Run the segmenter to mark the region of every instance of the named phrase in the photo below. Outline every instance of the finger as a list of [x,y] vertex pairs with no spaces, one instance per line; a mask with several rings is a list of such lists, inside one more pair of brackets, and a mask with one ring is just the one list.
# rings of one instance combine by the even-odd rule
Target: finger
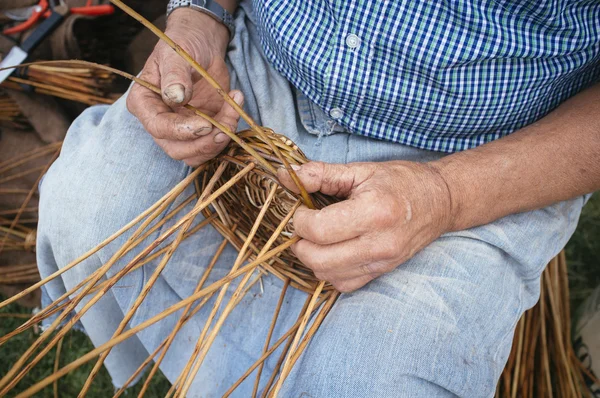
[[[142,86],[135,84],[132,88],[127,99],[127,105],[130,112],[138,118],[146,130],[156,139],[185,141],[196,139],[211,132],[212,126],[208,121],[189,112],[180,111],[175,112],[163,102],[162,98],[155,93]],[[159,77],[153,71],[149,71],[141,77],[150,82]]]
[[325,245],[346,241],[368,233],[373,230],[385,227],[389,222],[390,216],[383,205],[374,205],[379,199],[374,191],[367,190],[350,199],[335,203],[319,210],[313,210],[303,207],[297,209],[293,218],[293,225],[296,234],[305,239],[318,244]]
[[[150,90],[136,83],[133,83],[129,92],[127,99],[127,107],[130,112],[138,118],[139,111],[143,109],[143,105],[140,101],[141,97],[143,97],[144,92],[149,92]],[[160,82],[160,75],[158,65],[156,61],[156,55],[152,54],[146,62],[140,76],[141,79],[155,86],[158,86]]]
[[331,245],[319,245],[305,240],[301,240],[291,247],[294,253],[302,263],[311,269],[319,279],[330,281],[351,279],[366,276],[376,277],[388,271],[398,264],[391,254],[394,248],[385,243],[372,239],[363,237]]
[[162,92],[162,98],[165,103],[172,107],[179,107],[188,103],[192,97],[193,91],[193,81],[192,77],[193,71],[192,67],[180,56],[169,48],[165,51],[161,51],[161,60],[159,65],[161,80],[160,85]]
[[[230,132],[234,133],[236,132],[240,116],[234,108],[226,102],[223,102],[222,106],[220,110],[215,117],[215,120],[221,124],[229,128]],[[238,90],[234,90],[229,93],[230,97],[241,107],[244,103],[244,97],[242,92]],[[228,143],[230,139],[225,133],[219,131],[215,137],[215,142],[224,142]]]
[[[371,176],[374,170],[375,166],[371,164],[360,163],[342,164],[335,164],[320,162],[310,162],[300,166],[294,166],[295,171],[307,191],[311,193],[319,191],[325,194],[341,197],[348,197],[352,191]],[[299,193],[299,190],[286,169],[280,168],[278,171],[278,176],[283,185],[294,192]]]
[[[215,127],[209,134],[193,141],[181,141],[157,140],[157,142],[165,151],[170,156],[175,159],[185,161],[188,165],[195,166],[199,165],[213,158],[217,155],[226,147],[230,140],[228,136]],[[228,105],[224,105],[221,110],[215,117],[216,120],[228,127],[231,131],[235,131],[237,124],[236,112]],[[230,94],[239,105],[243,105],[243,95],[238,91],[232,91]]]
[[[187,111],[175,112],[167,105],[163,101],[161,97],[152,91],[138,84],[134,84],[131,89],[127,99],[127,106],[130,112],[138,118],[146,130],[156,139],[183,140],[191,140],[210,133],[212,126],[209,122]],[[145,65],[140,78],[156,86],[160,85],[159,53],[153,53],[149,58]]]
[[319,210],[312,210],[303,206],[297,209],[293,217],[293,222],[294,232],[302,238],[317,244],[326,245],[341,242],[358,237],[366,232],[370,224],[367,220],[363,220],[361,213],[361,208],[353,201],[343,201],[345,202],[336,203]]
[[131,101],[138,104],[133,106],[132,113],[138,118],[146,130],[156,139],[184,141],[194,140],[210,133],[212,126],[210,122],[196,115],[182,112],[175,112],[165,104],[160,97],[146,89],[131,94]]
[[336,290],[343,293],[350,293],[355,291],[361,288],[376,278],[372,276],[363,276],[361,277],[355,278],[347,280],[343,280],[337,281],[339,280],[330,281]]

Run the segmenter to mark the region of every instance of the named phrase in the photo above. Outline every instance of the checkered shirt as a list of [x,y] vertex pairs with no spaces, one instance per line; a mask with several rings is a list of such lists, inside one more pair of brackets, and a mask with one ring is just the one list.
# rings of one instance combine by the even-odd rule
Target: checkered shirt
[[593,0],[254,0],[254,7],[265,54],[277,70],[334,119],[352,133],[436,151],[453,152],[471,148],[502,137],[541,118],[565,100],[600,79],[600,1]]

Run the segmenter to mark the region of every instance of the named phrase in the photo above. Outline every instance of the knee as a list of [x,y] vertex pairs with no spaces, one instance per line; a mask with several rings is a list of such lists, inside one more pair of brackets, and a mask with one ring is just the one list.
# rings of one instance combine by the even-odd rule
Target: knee
[[[307,397],[328,396],[361,397],[369,396],[394,397],[450,397],[460,393],[453,386],[470,377],[459,372],[465,365],[456,363],[448,351],[447,340],[431,338],[432,334],[439,333],[443,336],[447,332],[428,322],[420,322],[410,313],[403,313],[401,307],[389,312],[363,303],[359,306],[350,306],[340,311],[346,305],[338,306],[329,315],[294,368],[285,386],[286,390],[283,396]],[[454,374],[452,379],[447,377],[450,370]],[[481,396],[468,394],[461,396]],[[426,326],[432,329],[427,332]]]
[[89,108],[70,127],[59,157],[45,175],[40,185],[39,230],[52,242],[59,240],[62,246],[84,245],[81,250],[88,249],[117,230],[159,199],[190,172],[186,165],[168,158],[153,141],[140,124],[127,110],[123,97],[110,107],[102,106]]
[[455,308],[450,300],[443,299],[440,290],[452,289],[454,295],[462,294],[458,280],[446,279],[447,285],[441,283],[442,279],[401,271],[374,281],[366,288],[349,295],[343,295],[328,316],[294,369],[286,387],[288,392],[304,391],[311,396],[338,396],[392,396],[396,397],[433,396],[488,396],[494,392],[497,370],[504,366],[494,355],[498,345],[477,330],[478,323],[465,319],[478,312],[478,308],[469,308],[470,300],[465,298],[462,308]]

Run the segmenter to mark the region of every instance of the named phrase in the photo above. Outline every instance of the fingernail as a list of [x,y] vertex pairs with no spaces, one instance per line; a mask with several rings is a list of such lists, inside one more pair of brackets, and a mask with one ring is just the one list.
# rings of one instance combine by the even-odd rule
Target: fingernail
[[237,91],[235,93],[234,91],[233,97],[234,101],[239,105],[241,105],[243,101],[243,95],[241,92]]
[[218,144],[225,142],[228,138],[228,137],[225,133],[221,132],[214,137],[214,142]]
[[185,88],[180,84],[173,84],[165,89],[164,93],[167,98],[171,101],[175,103],[179,104],[183,102],[185,98]]
[[205,135],[209,132],[210,128],[205,126],[204,126],[202,127],[201,127],[196,130],[195,130],[193,134],[196,136],[201,136]]
[[299,165],[292,164],[290,165],[291,167],[294,171],[298,171],[301,170],[302,167]]

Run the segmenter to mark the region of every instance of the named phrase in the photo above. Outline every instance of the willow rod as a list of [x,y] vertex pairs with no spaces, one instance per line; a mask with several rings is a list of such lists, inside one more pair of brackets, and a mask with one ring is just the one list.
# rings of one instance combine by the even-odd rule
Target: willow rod
[[[310,300],[306,300],[295,323],[266,351],[260,356],[233,385],[223,394],[223,398],[229,397],[253,371],[262,364],[264,364],[264,361],[278,349],[281,345],[285,341],[293,335],[300,325],[302,319]],[[324,298],[320,298],[318,305],[324,301]]]
[[[118,336],[125,328],[139,307],[145,299],[164,269],[179,245],[183,240],[186,233],[192,225],[195,217],[191,217],[187,222],[183,224],[175,239],[170,245],[162,260],[153,272],[150,278],[145,284],[136,300],[121,321],[117,329],[111,338]],[[93,380],[110,352],[110,348],[100,356],[80,392],[79,396],[84,397],[89,389]],[[214,175],[195,205],[194,210],[199,207],[203,206],[206,197],[212,190],[225,169],[226,165],[222,164]]]
[[[128,79],[152,91],[160,96],[162,91],[154,85],[144,80],[130,74],[108,66],[80,60],[70,60],[68,61],[39,61],[1,68],[0,71],[7,69],[20,68],[27,67],[33,65],[60,64],[79,64],[93,67],[109,71]],[[187,104],[184,107],[199,116],[205,119],[227,135],[234,141],[252,155],[261,165],[276,175],[276,169],[251,147],[248,145],[226,126],[220,123],[213,118],[207,115],[191,105]],[[230,97],[226,95],[228,99]]]
[[[4,388],[0,393],[0,395],[4,394],[22,378],[52,347],[87,311],[93,305],[100,299],[105,292],[104,289],[99,292],[63,327],[49,344],[38,355],[30,364],[26,365],[24,369],[15,378],[15,374],[18,370],[35,351],[67,317],[87,294],[88,292],[98,281],[121,257],[128,249],[128,248],[150,223],[154,220],[150,218],[141,224],[141,225],[118,251],[112,256],[110,260],[97,271],[98,273],[92,280],[72,302],[42,334],[13,366],[5,376],[0,381],[0,388]],[[130,263],[112,278],[112,284],[107,284],[106,291],[116,283],[120,277],[127,273],[132,264]],[[154,208],[157,204],[158,209],[170,201],[175,200],[176,196],[171,198],[168,193],[164,202],[160,200],[150,208]],[[185,188],[182,183],[178,183],[172,192],[174,193],[181,189]],[[189,177],[196,174],[192,173],[183,181],[188,181]],[[134,260],[138,259],[141,256],[137,256]],[[154,218],[160,214],[157,213]]]
[[[223,286],[216,301],[199,339],[194,352],[191,358],[195,357],[196,352],[198,352],[198,356],[192,369],[184,378],[184,383],[181,391],[179,397],[185,397],[210,347],[222,325],[232,309],[228,306],[224,309],[207,340],[203,340],[214,318],[229,287],[229,283]],[[230,272],[235,272],[241,265],[244,257],[252,240],[256,233],[276,193],[277,185],[273,185],[269,193],[267,200],[256,219],[249,234],[242,247]],[[251,273],[248,273],[240,283],[233,295],[231,300],[235,300],[236,295],[239,295],[240,291],[247,282]],[[265,245],[263,252],[259,253],[259,257],[266,251],[270,249],[270,246]]]
[[58,142],[56,143],[50,144],[37,149],[25,154],[12,158],[0,163],[0,173],[3,173],[11,169],[19,166],[25,163],[38,158],[49,154],[62,146],[62,142]]
[[288,249],[289,247],[298,242],[299,238],[295,237],[267,252],[264,256],[257,259],[242,267],[234,273],[229,275],[181,301],[173,305],[159,314],[151,318],[128,330],[116,338],[105,343],[60,369],[59,371],[49,376],[17,395],[17,398],[24,398],[29,397],[36,393],[45,387],[74,369],[89,361],[106,350],[126,340],[141,331],[183,308],[188,304],[216,291],[225,284],[254,269],[272,257]]
[[277,397],[280,390],[284,381],[288,375],[291,368],[291,360],[302,335],[307,324],[312,310],[316,304],[318,297],[323,289],[325,282],[321,281],[314,292],[310,303],[303,320],[297,332],[289,352],[288,357],[285,362],[282,369],[280,378],[273,391],[272,397]]
[[[161,352],[159,357],[155,362],[147,378],[142,387],[138,396],[142,397],[149,386],[150,380],[157,371],[168,350],[175,338],[177,333],[189,318],[188,314],[192,308],[192,304],[189,304],[184,310],[173,330],[164,342],[165,348]],[[222,243],[221,243],[211,261],[204,272],[202,277],[199,281],[193,293],[196,293],[202,289],[212,270],[228,243],[227,239],[223,239]]]
[[[147,247],[128,264],[111,278],[110,283],[87,302],[67,323],[57,334],[54,338],[29,364],[25,365],[22,371],[14,378],[14,374],[41,344],[74,309],[77,304],[83,299],[91,287],[86,287],[83,291],[48,328],[17,362],[9,372],[0,382],[0,386],[4,387],[0,394],[4,394],[17,384],[35,364],[41,360],[44,356],[57,342],[59,338],[65,335],[68,331],[110,288],[138,262],[152,251],[160,244],[190,219],[195,217],[201,210],[207,206],[236,183],[254,168],[255,164],[251,163],[233,177],[205,200],[202,205],[195,208],[171,228]],[[106,272],[123,254],[132,240],[136,238],[140,229],[113,255],[110,261],[101,267]],[[97,278],[103,276],[98,274]],[[89,285],[97,282],[96,280]]]
[[[46,172],[47,172],[51,165],[58,156],[60,152],[60,146],[52,157],[50,161],[44,168],[37,178],[35,182],[20,207],[12,222],[9,227],[12,231],[18,223],[21,216],[25,211],[30,201],[37,189],[39,183]],[[5,246],[7,239],[8,235],[5,235],[0,243],[0,253]]]
[[33,292],[45,284],[66,272],[93,255],[120,236],[168,201],[173,195],[177,195],[194,180],[203,168],[199,168],[179,183],[170,191],[146,210],[123,227],[102,242],[97,246],[87,252],[64,267],[19,293],[0,303],[0,309],[8,305]]
[[[290,284],[290,279],[286,278],[277,304],[273,315],[271,323],[263,349],[263,355],[268,352],[270,343],[280,312],[287,290]],[[258,368],[252,394],[252,397],[256,397],[258,393],[259,386],[262,372],[264,366],[264,362],[262,362]]]
[[[167,44],[191,66],[215,89],[218,93],[248,124],[265,142],[267,142],[277,157],[281,160],[292,179],[300,191],[301,195],[306,206],[312,209],[315,208],[312,200],[303,185],[285,157],[282,156],[279,150],[266,135],[262,129],[254,121],[225,91],[215,79],[184,50],[176,43],[154,25],[130,7],[119,0],[109,0],[114,4],[130,16],[139,22]],[[276,172],[270,164],[267,169],[276,175]]]

